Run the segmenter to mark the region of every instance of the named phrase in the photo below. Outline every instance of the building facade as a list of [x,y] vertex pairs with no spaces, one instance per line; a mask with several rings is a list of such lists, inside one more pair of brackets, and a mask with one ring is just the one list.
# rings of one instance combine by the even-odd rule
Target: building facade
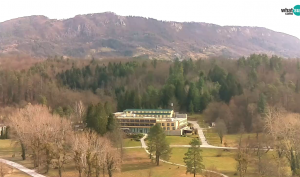
[[6,133],[7,127],[5,125],[1,124],[0,125],[0,138],[4,138],[4,136],[5,136],[7,132]]
[[187,126],[187,115],[185,114],[179,114],[170,109],[127,109],[122,112],[118,112],[114,114],[119,123],[122,129],[125,129],[130,131],[128,132],[137,133],[148,133],[151,127],[155,125],[156,124],[160,124],[163,129],[170,135],[181,135],[182,133],[181,129]]

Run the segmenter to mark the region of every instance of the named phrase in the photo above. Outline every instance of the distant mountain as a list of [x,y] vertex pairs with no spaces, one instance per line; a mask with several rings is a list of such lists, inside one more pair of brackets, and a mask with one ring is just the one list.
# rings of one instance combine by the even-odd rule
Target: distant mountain
[[220,55],[230,57],[234,57],[256,53],[276,54],[285,57],[300,57],[300,40],[290,35],[259,27],[222,26],[206,23],[186,22],[182,23],[174,22],[161,21],[149,18],[126,16],[119,16],[113,13],[102,13],[98,14],[79,15],[69,19],[63,20],[56,20],[50,19],[44,16],[34,16],[18,18],[0,23],[0,53],[25,53],[37,57],[44,57],[57,55],[61,56],[76,57],[80,57],[84,58],[93,56],[98,58],[111,57],[120,57],[144,56],[165,59],[171,59],[175,57],[183,58],[188,57],[196,58]]

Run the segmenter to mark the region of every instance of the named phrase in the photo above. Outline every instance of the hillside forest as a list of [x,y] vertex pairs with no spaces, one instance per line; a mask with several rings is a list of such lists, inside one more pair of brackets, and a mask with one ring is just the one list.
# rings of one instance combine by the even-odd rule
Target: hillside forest
[[[253,54],[248,57],[243,57],[236,59],[217,58],[194,60],[189,59],[183,60],[174,59],[173,61],[155,60],[149,60],[140,58],[99,60],[66,59],[62,57],[50,57],[44,60],[26,60],[25,64],[20,57],[3,59],[0,72],[0,99],[2,119],[16,108],[21,108],[30,103],[38,103],[49,106],[52,111],[62,117],[71,118],[74,111],[74,103],[80,101],[87,107],[87,112],[97,109],[102,121],[103,127],[108,127],[110,114],[116,111],[122,111],[127,108],[172,108],[177,112],[186,112],[191,114],[202,113],[208,123],[215,122],[218,118],[224,120],[229,133],[237,133],[242,126],[247,132],[262,132],[263,117],[268,106],[279,106],[290,112],[300,113],[300,84],[300,64],[298,59],[283,59],[277,56],[269,57],[263,54]],[[106,133],[99,130],[101,134]]]

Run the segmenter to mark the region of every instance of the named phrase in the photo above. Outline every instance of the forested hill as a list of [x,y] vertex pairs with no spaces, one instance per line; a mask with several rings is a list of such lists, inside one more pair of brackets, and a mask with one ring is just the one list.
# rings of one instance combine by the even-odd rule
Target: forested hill
[[0,54],[13,53],[24,53],[36,57],[60,56],[88,58],[125,57],[134,57],[138,56],[151,57],[159,59],[172,59],[176,57],[183,58],[203,58],[211,56],[220,56],[235,57],[244,55],[248,56],[252,53],[265,53],[270,56],[274,54],[285,57],[300,57],[300,40],[290,35],[273,31],[265,28],[256,27],[222,26],[206,23],[186,22],[185,23],[160,21],[149,18],[126,16],[120,16],[113,13],[102,13],[98,14],[79,15],[69,19],[61,20],[56,20],[50,19],[44,16],[32,16],[19,18],[0,23]]
[[[279,105],[292,112],[300,112],[299,106],[300,102],[300,85],[299,81],[300,64],[298,60],[285,60],[276,56],[269,58],[265,55],[254,55],[236,60],[213,58],[209,60],[194,60],[173,61],[132,59],[128,60],[118,60],[114,59],[106,60],[81,60],[57,58],[51,58],[31,64],[28,68],[16,69],[10,69],[9,65],[3,62],[0,72],[0,102],[2,106],[22,107],[28,103],[41,103],[50,107],[61,116],[66,117],[71,116],[75,102],[82,101],[85,106],[101,103],[107,107],[112,107],[113,111],[122,111],[127,108],[168,108],[173,102],[175,111],[194,113],[203,113],[208,122],[214,121],[218,118],[224,119],[229,132],[237,132],[243,125],[246,131],[261,131],[261,115],[265,113],[267,106]],[[0,110],[3,116],[8,112],[7,107]]]

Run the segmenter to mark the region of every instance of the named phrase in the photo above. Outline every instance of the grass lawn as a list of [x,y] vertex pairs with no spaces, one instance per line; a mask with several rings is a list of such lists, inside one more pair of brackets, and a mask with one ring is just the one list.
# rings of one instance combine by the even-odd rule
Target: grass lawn
[[0,164],[0,165],[2,172],[4,172],[6,174],[5,177],[28,177],[30,176],[14,168],[12,168],[9,166],[4,164]]
[[220,139],[218,135],[214,130],[215,129],[207,129],[203,130],[203,131],[207,141],[210,145],[219,146],[221,146]]
[[[20,148],[19,147],[14,145],[14,141],[13,143],[11,140],[0,140],[0,158],[2,158],[10,160],[14,159],[12,157],[12,156],[15,152],[16,154],[16,155],[20,152]],[[9,169],[9,174],[4,177],[28,177],[30,176],[16,169],[12,168],[8,168],[9,166],[4,165],[4,169],[5,168]]]
[[[149,158],[144,149],[124,149],[124,154],[122,166],[120,172],[115,172],[113,176],[116,177],[150,177],[148,176],[155,177],[172,177],[174,176],[179,177],[183,176],[184,177],[191,177],[194,175],[186,175],[185,172],[186,169],[183,167],[179,167],[172,165],[161,163],[160,166],[157,166],[151,162]],[[12,146],[10,140],[0,140],[0,157],[3,158],[14,161],[23,165],[29,168],[32,168],[32,164],[30,160],[22,161],[20,155],[20,147],[16,147]],[[66,165],[63,171],[63,177],[74,177],[78,176],[78,172],[76,171],[73,163],[71,163]],[[22,173],[16,170],[14,171],[15,172],[5,177],[27,177],[28,175]],[[50,169],[49,173],[44,175],[48,177],[58,177],[58,172],[54,169]],[[131,142],[129,138],[129,140],[125,140],[128,146],[134,146],[138,143],[139,146],[140,144],[139,142]],[[16,155],[15,157],[11,157],[14,152]],[[201,177],[199,174],[197,177]]]
[[141,146],[141,142],[140,141],[136,141],[133,139],[127,138],[123,140],[123,146],[126,147]]
[[[120,177],[150,177],[148,176],[155,177],[191,177],[194,176],[189,174],[187,175],[186,176],[185,170],[187,170],[183,167],[180,167],[163,163],[160,164],[160,166],[157,166],[151,162],[148,156],[144,150],[142,149],[127,149],[125,150],[124,161],[121,173],[117,173],[113,176]],[[197,175],[197,177],[200,177],[200,175]]]
[[196,114],[190,115],[190,114],[187,116],[188,120],[193,121],[198,121],[199,124],[201,128],[207,128],[208,126],[209,125],[204,122],[204,118],[202,114]]
[[[223,139],[223,144],[220,143],[220,139],[217,133],[214,128],[210,128],[212,129],[206,129],[204,130],[204,134],[209,144],[216,146],[226,146],[224,145],[225,141],[227,143],[227,147],[237,147],[239,138],[240,138],[240,134],[229,134],[224,136]],[[246,133],[244,134],[243,135],[243,139],[250,137],[251,139],[256,138],[256,133]]]
[[[235,175],[234,174],[236,171],[235,150],[225,151],[218,149],[209,149],[203,148],[202,150],[203,164],[204,164],[206,169],[210,169],[210,168],[214,167],[220,172],[229,176],[230,177],[234,177]],[[184,159],[184,154],[187,152],[188,148],[172,148],[172,153],[171,157],[169,161],[176,163],[183,164],[184,164],[183,157]],[[248,170],[247,177],[253,177],[257,176],[257,175],[253,173],[253,167],[249,166]]]
[[0,140],[0,157],[6,159],[11,159],[13,154],[15,154],[16,157],[21,157],[21,152],[20,154],[21,149],[19,145],[14,141],[8,140]]
[[167,141],[171,144],[169,145],[188,145],[193,138],[197,138],[199,136],[197,135],[194,135],[185,137],[179,136],[166,136]]

